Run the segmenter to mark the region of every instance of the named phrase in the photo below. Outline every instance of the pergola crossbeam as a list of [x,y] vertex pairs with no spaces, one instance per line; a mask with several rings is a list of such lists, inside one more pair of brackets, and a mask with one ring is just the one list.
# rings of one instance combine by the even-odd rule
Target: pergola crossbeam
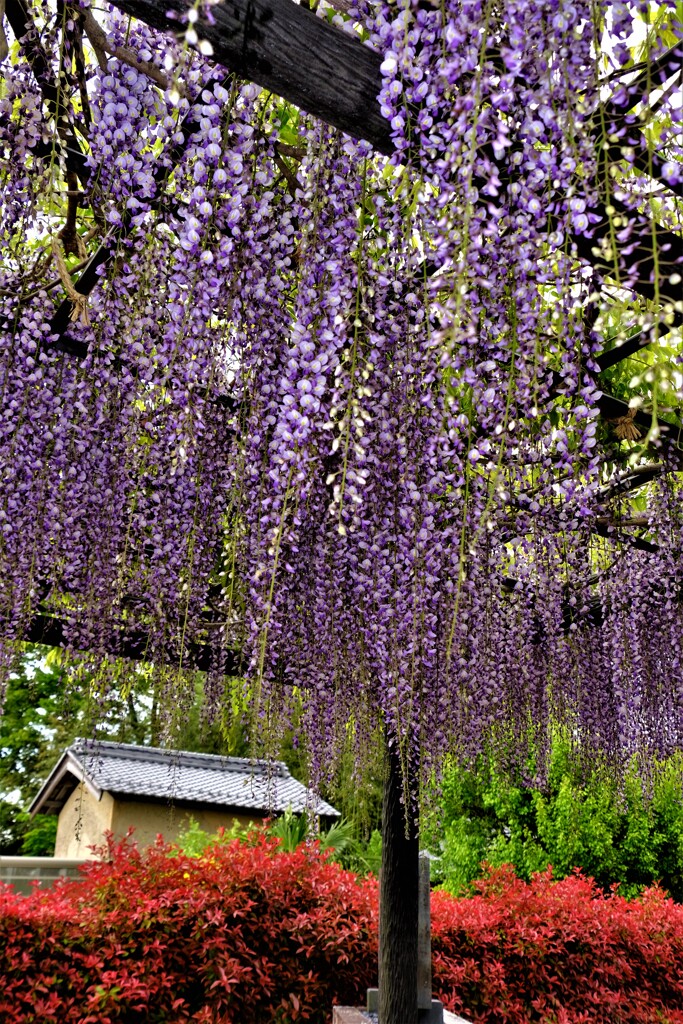
[[[361,42],[357,35],[345,32],[290,0],[229,0],[211,7],[213,25],[202,19],[196,26],[201,36],[213,46],[213,59],[236,74],[257,84],[354,137],[366,139],[377,151],[388,154],[394,151],[389,123],[382,117],[377,99],[381,86],[381,56]],[[182,0],[114,0],[114,6],[162,31],[174,31],[167,12],[171,12],[179,19],[186,17],[189,5]]]
[[[167,665],[183,666],[188,669],[206,672],[220,668],[225,675],[238,675],[244,672],[245,666],[240,652],[232,650],[222,650],[222,664],[217,666],[212,645],[196,642],[183,644],[182,655],[170,646],[162,650],[152,643],[148,633],[140,629],[134,630],[122,628],[118,633],[108,636],[102,654],[134,661],[160,661]],[[32,617],[21,638],[23,642],[64,649],[70,646],[67,639],[69,632],[68,624],[58,616],[40,612]]]

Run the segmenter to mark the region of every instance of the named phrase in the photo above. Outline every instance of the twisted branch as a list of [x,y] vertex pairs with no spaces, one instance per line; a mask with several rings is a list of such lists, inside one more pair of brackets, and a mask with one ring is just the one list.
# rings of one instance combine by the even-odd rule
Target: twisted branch
[[[70,316],[71,322],[80,319],[82,324],[86,326],[90,323],[88,311],[88,296],[75,289],[62,253],[59,239],[55,238],[52,242],[52,250],[59,277],[70,302],[73,306]],[[79,255],[86,256],[87,252],[80,236],[76,235],[80,244],[80,250]],[[65,242],[63,243],[65,252],[67,251]]]
[[[95,19],[90,9],[83,9],[79,12],[82,20],[83,28],[94,51],[101,69],[106,72],[107,62],[105,54],[109,54],[127,65],[144,74],[159,85],[165,92],[172,85],[166,75],[152,62],[139,59],[132,49],[114,44],[108,37],[103,29]],[[176,86],[178,92],[182,94],[181,88]]]

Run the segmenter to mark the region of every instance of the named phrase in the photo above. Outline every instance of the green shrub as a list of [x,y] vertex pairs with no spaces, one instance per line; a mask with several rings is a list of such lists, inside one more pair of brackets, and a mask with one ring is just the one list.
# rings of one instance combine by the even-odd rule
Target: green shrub
[[677,757],[659,766],[653,777],[651,791],[646,793],[634,770],[620,788],[605,768],[595,768],[583,779],[565,744],[558,743],[552,755],[547,785],[543,791],[515,785],[485,764],[477,772],[449,769],[443,782],[440,874],[445,888],[454,893],[465,891],[480,872],[483,861],[497,867],[510,862],[519,876],[525,879],[551,865],[556,877],[565,877],[577,866],[606,890],[617,882],[623,895],[632,896],[657,880],[677,901],[683,901],[683,804],[681,788],[682,757]]
[[11,802],[0,800],[0,855],[11,856],[21,855],[30,856],[53,856],[57,830],[57,817],[53,815],[37,815],[33,817]]
[[230,829],[223,829],[211,835],[202,829],[194,818],[190,817],[188,827],[180,833],[171,851],[172,856],[181,851],[185,856],[201,857],[209,847],[237,839],[247,842],[251,838],[264,832],[272,838],[279,840],[279,848],[286,852],[292,852],[311,841],[317,842],[320,851],[327,853],[330,860],[359,875],[378,874],[381,860],[381,833],[375,829],[367,842],[357,838],[357,825],[346,819],[341,819],[317,835],[313,830],[306,814],[295,814],[289,807],[283,814],[273,819],[264,828],[253,823],[244,826],[235,821]]
[[219,829],[217,833],[211,834],[202,829],[194,817],[190,816],[187,828],[180,832],[171,850],[174,856],[179,852],[186,856],[193,857],[201,857],[209,847],[231,842],[235,839],[242,839],[251,831],[255,831],[257,827],[252,822],[247,825],[241,825],[237,820],[233,820],[232,827]]

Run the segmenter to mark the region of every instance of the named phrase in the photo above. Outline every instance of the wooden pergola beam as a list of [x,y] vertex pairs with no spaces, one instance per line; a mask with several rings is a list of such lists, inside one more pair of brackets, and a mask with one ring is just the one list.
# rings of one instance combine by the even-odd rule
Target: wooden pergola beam
[[667,336],[670,330],[667,324],[658,331],[654,323],[652,326],[641,330],[636,334],[615,345],[599,354],[595,359],[601,373],[652,344],[655,336],[660,340]]
[[[177,652],[171,648],[161,651],[151,646],[149,634],[142,630],[127,630],[123,627],[119,633],[108,637],[103,654],[135,661],[160,661],[165,664],[178,665],[181,660]],[[236,676],[244,673],[245,665],[240,652],[231,650],[223,652],[223,662],[221,666],[216,666],[214,653],[210,645],[194,642],[184,644],[182,662],[184,668],[206,672],[220,668],[225,675]],[[67,647],[67,624],[59,617],[41,612],[34,616],[20,639],[24,642],[63,649]]]
[[[388,122],[382,117],[377,98],[381,88],[381,56],[361,42],[357,35],[345,32],[290,0],[225,0],[211,8],[214,25],[201,18],[195,26],[200,36],[212,45],[214,60],[236,74],[250,80],[350,135],[368,141],[379,152],[389,154],[394,151]],[[113,6],[163,32],[174,31],[167,12],[172,12],[178,17],[185,16],[190,6],[185,0],[113,0]]]
[[680,74],[683,67],[683,40],[679,40],[676,44],[652,59],[643,61],[638,65],[623,71],[623,75],[635,74],[634,78],[628,83],[616,87],[612,97],[604,106],[604,115],[606,123],[623,118],[639,103],[649,95],[653,88],[657,88],[673,75]]

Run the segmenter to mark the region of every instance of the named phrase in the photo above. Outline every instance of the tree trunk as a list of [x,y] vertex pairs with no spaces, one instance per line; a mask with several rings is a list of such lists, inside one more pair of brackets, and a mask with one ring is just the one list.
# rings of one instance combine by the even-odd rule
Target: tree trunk
[[419,875],[419,841],[410,811],[407,834],[405,806],[402,802],[403,784],[399,755],[390,748],[387,752],[387,768],[384,785],[382,835],[382,859],[380,879],[379,1000],[379,1024],[417,1024],[418,897]]

